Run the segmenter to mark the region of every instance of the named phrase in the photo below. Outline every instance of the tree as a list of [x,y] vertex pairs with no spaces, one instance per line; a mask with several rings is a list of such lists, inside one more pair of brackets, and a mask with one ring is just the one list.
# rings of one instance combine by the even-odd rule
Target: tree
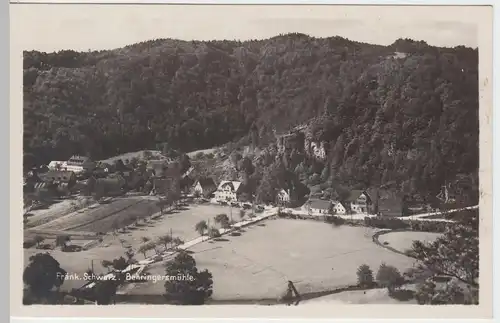
[[215,223],[217,223],[221,225],[221,228],[228,228],[229,226],[229,221],[230,223],[229,217],[225,214],[219,214],[214,218]]
[[220,232],[218,231],[220,230],[214,227],[212,227],[208,229],[208,236],[211,238],[217,238],[221,236]]
[[140,253],[142,253],[144,256],[144,258],[147,258],[147,253],[150,249],[149,248],[150,246],[146,244],[144,244],[140,246],[137,251]]
[[148,237],[141,237],[141,241],[144,243],[148,243],[151,239]]
[[246,214],[244,210],[239,210],[239,214],[240,220],[243,220]]
[[119,223],[118,219],[115,219],[112,224],[111,226],[113,233],[113,235],[116,235],[116,232],[119,230],[120,226],[120,221]]
[[184,241],[181,239],[177,237],[175,237],[174,239],[173,237],[172,243],[176,249],[181,245],[184,244]]
[[108,305],[112,303],[115,296],[116,296],[116,292],[119,284],[118,281],[113,280],[103,280],[97,281],[95,286],[93,290],[94,297],[98,305]]
[[187,154],[183,154],[179,157],[180,173],[182,174],[186,173],[189,169],[191,166],[191,164],[189,156]]
[[113,263],[110,261],[106,260],[102,260],[101,263],[102,266],[108,270],[109,273],[111,267],[113,267]]
[[125,252],[125,256],[127,257],[127,262],[128,264],[132,264],[137,262],[134,258],[134,253],[131,249],[127,249]]
[[66,235],[60,235],[56,236],[56,246],[60,247],[64,250],[66,248],[67,244],[70,240],[70,236]]
[[460,304],[469,305],[473,304],[475,305],[479,304],[478,293],[478,289],[476,288],[466,287],[462,285],[458,279],[453,279],[446,283],[444,287],[438,288],[436,284],[432,280],[432,278],[428,278],[422,283],[417,286],[417,290],[415,296],[415,298],[419,304],[424,305],[428,304],[433,305],[448,304]]
[[164,245],[165,249],[168,249],[168,246],[171,242],[172,244],[173,238],[168,234],[161,236],[158,239],[158,241],[159,243]]
[[128,264],[126,259],[124,257],[120,256],[119,258],[115,259],[112,261],[112,265],[115,270],[119,270],[119,271],[123,270],[127,268],[129,264]]
[[23,281],[33,295],[37,297],[46,297],[48,294],[54,287],[59,288],[63,283],[65,279],[66,271],[60,267],[59,262],[53,258],[49,253],[39,253],[30,257],[28,266],[24,269],[23,276]]
[[145,248],[148,250],[154,250],[155,254],[158,254],[159,253],[159,249],[158,251],[156,244],[154,243],[156,242],[150,241],[146,243],[145,244]]
[[456,217],[462,220],[455,225],[447,226],[444,234],[429,244],[418,241],[414,242],[412,248],[412,254],[422,262],[422,267],[431,270],[434,274],[451,276],[474,287],[478,287],[479,267],[479,215],[478,210],[459,211],[461,212]]
[[196,231],[202,236],[204,236],[205,232],[208,228],[208,226],[207,222],[203,220],[203,221],[198,222],[195,226],[195,231]]
[[404,279],[397,268],[382,263],[380,266],[376,276],[376,279],[380,285],[387,288],[391,294],[395,288],[400,287],[404,283]]
[[173,261],[166,264],[166,275],[170,277],[177,277],[181,274],[183,279],[167,280],[165,283],[166,294],[164,295],[168,302],[178,305],[203,305],[212,294],[213,282],[211,273],[206,270],[200,272],[197,268],[194,258],[184,251],[180,251]]
[[33,240],[35,243],[38,248],[42,242],[45,241],[45,238],[39,235],[36,235],[33,239]]
[[368,265],[364,264],[359,267],[358,268],[357,273],[358,281],[358,285],[362,287],[369,287],[373,286],[374,281],[373,272]]

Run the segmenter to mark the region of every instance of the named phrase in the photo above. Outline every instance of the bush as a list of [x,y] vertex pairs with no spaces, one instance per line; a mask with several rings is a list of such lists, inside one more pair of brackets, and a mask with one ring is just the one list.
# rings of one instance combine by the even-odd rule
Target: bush
[[414,231],[432,232],[437,233],[444,233],[450,224],[450,223],[445,222],[429,221],[408,221],[411,230]]
[[213,227],[208,230],[208,236],[211,238],[217,238],[221,236],[221,235],[218,229]]
[[31,248],[35,246],[36,244],[37,243],[33,240],[27,240],[23,242],[23,248]]
[[338,226],[342,225],[346,223],[346,220],[340,217],[336,216],[329,215],[331,216],[325,216],[325,222],[333,225]]
[[400,273],[398,269],[392,266],[389,266],[384,263],[382,263],[379,268],[376,278],[380,286],[385,287],[391,292],[396,288],[401,286],[404,282],[404,278]]
[[394,230],[401,229],[405,229],[410,228],[410,227],[409,223],[404,221],[397,218],[387,217],[365,217],[364,222],[366,226],[384,229],[390,229]]
[[368,265],[364,264],[360,266],[359,266],[357,271],[358,285],[361,287],[372,287],[374,283],[373,271],[372,271]]
[[48,244],[39,244],[37,247],[37,249],[48,250],[53,250],[54,248],[55,247],[51,244],[47,243]]
[[405,289],[400,289],[398,290],[393,291],[390,293],[390,297],[399,301],[407,301],[411,300],[415,298],[415,292],[411,290]]

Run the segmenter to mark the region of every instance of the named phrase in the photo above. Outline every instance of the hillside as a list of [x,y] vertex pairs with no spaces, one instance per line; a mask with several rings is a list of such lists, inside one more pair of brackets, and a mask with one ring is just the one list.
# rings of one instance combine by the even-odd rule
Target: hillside
[[[155,148],[166,141],[171,148],[186,152],[220,146],[231,141],[238,142],[237,146],[257,146],[264,148],[275,141],[272,131],[284,132],[299,124],[308,124],[310,140],[324,144],[326,159],[318,162],[306,156],[301,144],[288,149],[279,163],[287,172],[301,174],[311,183],[340,182],[351,185],[372,186],[387,184],[406,193],[420,192],[424,197],[436,194],[445,182],[454,183],[455,193],[477,201],[478,173],[478,51],[467,47],[437,48],[422,42],[401,39],[387,47],[354,42],[338,37],[319,39],[300,34],[290,34],[259,41],[183,41],[170,39],[149,41],[110,51],[78,53],[69,50],[56,53],[24,52],[24,166],[67,158],[74,153],[89,155],[96,159],[104,159],[120,153]],[[260,172],[276,164],[272,158],[262,164]]]

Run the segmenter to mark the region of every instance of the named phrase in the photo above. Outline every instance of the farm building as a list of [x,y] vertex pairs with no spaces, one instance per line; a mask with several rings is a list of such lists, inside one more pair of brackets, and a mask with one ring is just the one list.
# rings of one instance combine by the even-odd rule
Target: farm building
[[362,190],[352,190],[349,195],[342,203],[347,212],[351,211],[355,213],[368,213],[371,211],[372,201],[370,197],[366,191]]
[[285,205],[290,202],[290,190],[281,189],[277,194],[277,201],[279,205]]
[[195,194],[199,194],[199,195],[207,198],[212,196],[211,195],[217,190],[217,186],[212,178],[199,178],[195,183],[192,190],[194,195]]
[[242,188],[241,182],[237,181],[222,181],[219,185],[215,193],[215,197],[217,201],[225,201],[234,202],[238,201],[238,198],[241,192],[241,186]]
[[313,200],[309,200],[308,205],[310,212],[318,214],[329,214],[332,207],[332,205],[331,201],[326,200],[314,199]]

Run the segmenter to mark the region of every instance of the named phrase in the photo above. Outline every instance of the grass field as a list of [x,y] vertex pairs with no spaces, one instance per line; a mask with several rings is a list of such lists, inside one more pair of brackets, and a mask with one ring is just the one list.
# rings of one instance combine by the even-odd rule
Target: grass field
[[[101,260],[111,260],[120,256],[124,256],[124,249],[117,245],[113,245],[106,247],[97,247],[89,250],[78,252],[63,252],[59,250],[52,250],[48,251],[60,264],[61,268],[67,271],[68,274],[77,274],[81,276],[92,266],[92,261],[96,273],[103,273],[107,271],[101,265]],[[66,280],[61,287],[62,291],[80,287],[86,282],[82,280]],[[35,254],[47,252],[46,250],[28,249],[24,249],[24,268],[29,264],[29,257]]]
[[115,221],[120,228],[132,223],[134,217],[139,218],[146,217],[154,213],[160,211],[154,200],[148,200],[137,197],[114,198],[109,204],[100,205],[93,209],[87,209],[83,212],[74,212],[50,222],[37,227],[38,230],[64,230],[98,232],[107,232],[112,230],[112,226]]
[[[375,245],[371,238],[374,231],[367,228],[342,226],[338,227],[315,221],[275,219],[256,224],[244,229],[241,236],[225,236],[226,241],[201,243],[191,248],[199,269],[207,269],[213,274],[214,284],[213,299],[256,299],[280,297],[285,292],[288,280],[293,281],[300,293],[305,293],[329,290],[356,283],[356,270],[362,264],[367,263],[375,272],[382,262],[395,266],[402,271],[414,265],[413,259],[395,253]],[[164,292],[163,282],[149,282],[138,285],[128,292],[135,294],[160,294]],[[158,263],[147,270],[152,274],[164,274],[164,266]]]
[[[130,160],[134,158],[142,159],[144,155],[145,150],[140,150],[142,151],[130,152],[126,153],[109,158],[101,161],[103,163],[113,164],[116,161],[120,159],[123,161],[128,160],[126,159]],[[156,157],[161,156],[161,152],[156,150],[150,150],[151,156]]]
[[418,240],[428,242],[434,241],[438,237],[442,235],[438,233],[424,232],[418,232],[404,231],[402,232],[392,232],[385,234],[379,236],[379,241],[399,251],[404,252],[412,247],[413,240]]
[[299,306],[310,305],[332,305],[339,304],[337,305],[356,304],[407,304],[409,305],[418,303],[414,299],[407,301],[399,301],[389,296],[388,290],[384,288],[374,289],[363,291],[347,291],[304,301],[299,304]]
[[41,225],[49,222],[66,215],[72,212],[73,205],[87,199],[83,197],[75,197],[57,201],[44,207],[32,210],[29,213],[27,225],[29,227],[33,227]]
[[[220,213],[229,213],[228,207],[208,205],[195,205],[181,211],[170,214],[165,214],[162,218],[117,236],[109,235],[104,236],[104,241],[98,246],[81,252],[63,252],[59,250],[52,250],[48,251],[61,265],[69,273],[75,273],[81,275],[89,268],[93,260],[96,273],[102,273],[106,271],[100,264],[102,260],[111,260],[123,256],[126,249],[122,246],[131,246],[134,251],[142,244],[141,237],[147,237],[154,240],[160,236],[171,233],[175,236],[187,241],[198,237],[199,235],[194,229],[196,223],[202,220],[208,220],[213,224],[213,218]],[[77,219],[70,218],[68,223],[64,223],[65,217],[58,219],[56,224],[52,225],[52,229],[70,226],[89,220],[89,215],[78,214]],[[93,228],[104,232],[113,217],[107,217],[86,226],[81,226],[82,230],[89,231]],[[128,208],[113,216],[124,218],[130,217],[130,214],[135,214],[140,210],[138,205],[144,206],[155,201],[142,200],[141,204],[136,204],[134,209]],[[128,204],[119,203],[112,208],[114,201],[110,204],[101,205],[93,214],[100,218],[105,210],[109,211]],[[24,267],[28,264],[29,257],[34,254],[46,252],[46,250],[31,249],[24,249]],[[63,289],[82,286],[83,281],[69,281],[64,283]],[[137,254],[135,258],[139,260],[145,259],[142,254]],[[81,245],[84,241],[75,241],[75,244]],[[46,243],[52,243],[52,239],[47,239]],[[78,220],[78,216],[84,218]],[[50,227],[50,222],[46,227]]]

